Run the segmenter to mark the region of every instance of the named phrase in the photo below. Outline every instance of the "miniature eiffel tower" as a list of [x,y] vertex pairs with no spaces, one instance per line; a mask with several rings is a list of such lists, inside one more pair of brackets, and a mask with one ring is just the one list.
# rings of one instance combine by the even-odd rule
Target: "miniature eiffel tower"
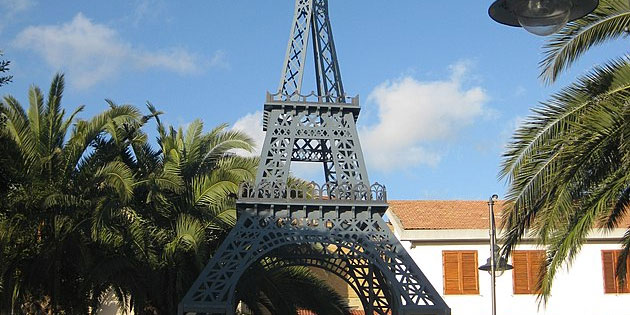
[[[179,313],[235,314],[235,289],[242,275],[252,263],[258,262],[268,269],[299,265],[310,266],[326,270],[345,280],[359,296],[366,314],[425,314],[448,315],[451,311],[430,283],[383,221],[382,216],[387,208],[385,187],[377,183],[370,185],[355,124],[360,111],[359,97],[346,97],[341,79],[329,16],[327,0],[296,0],[295,11],[279,89],[275,94],[267,93],[264,109],[264,128],[266,135],[255,182],[240,185],[237,203],[238,222],[179,304]],[[292,161],[322,163],[326,182],[322,185],[288,181]],[[305,95],[300,94],[309,38],[313,42],[317,93]]]

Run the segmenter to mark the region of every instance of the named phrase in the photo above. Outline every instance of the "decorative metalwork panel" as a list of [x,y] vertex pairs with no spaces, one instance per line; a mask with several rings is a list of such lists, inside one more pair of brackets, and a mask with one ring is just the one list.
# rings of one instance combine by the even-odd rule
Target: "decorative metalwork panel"
[[322,162],[327,181],[354,186],[362,184],[367,186],[369,182],[359,141],[353,112],[342,109],[314,108],[310,106],[305,106],[300,109],[272,109],[268,115],[267,131],[261,155],[261,164],[258,170],[256,181],[260,185],[280,185],[288,180],[291,161]]
[[[253,263],[262,260],[263,264],[272,259],[282,259],[282,254],[275,258],[273,254],[287,246],[294,259],[314,259],[323,261],[316,263],[322,266],[340,259],[355,267],[344,269],[359,281],[356,285],[364,300],[369,302],[364,308],[371,309],[378,314],[406,314],[412,311],[421,311],[425,314],[448,314],[446,305],[432,286],[387,227],[380,217],[362,219],[346,218],[309,218],[291,219],[286,217],[266,216],[259,212],[246,211],[242,213],[237,225],[227,238],[193,285],[181,304],[182,310],[200,313],[221,311],[232,315],[235,287],[244,271]],[[366,260],[372,269],[364,270]],[[361,269],[364,275],[356,274],[357,269]]]
[[324,95],[328,96],[328,102],[334,102],[341,101],[345,95],[342,82],[334,43],[332,30],[328,12],[328,0],[315,0],[313,12],[312,23],[314,50],[318,95]]
[[386,282],[384,275],[367,260],[356,255],[347,255],[352,249],[335,245],[316,244],[306,246],[302,245],[290,246],[288,250],[274,251],[261,261],[263,267],[268,270],[292,266],[306,266],[319,268],[334,274],[347,282],[357,295],[365,309],[366,313],[391,314],[392,308],[390,304],[392,294]]
[[287,48],[279,91],[281,91],[285,94],[290,95],[301,90],[302,78],[304,71],[304,66],[306,59],[306,54],[311,23],[313,7],[313,0],[296,0],[295,10],[292,25],[289,42]]
[[252,200],[259,202],[273,201],[277,199],[283,199],[295,203],[311,203],[320,201],[328,203],[333,201],[340,202],[348,202],[352,203],[363,202],[376,203],[381,202],[386,205],[387,195],[385,186],[378,183],[368,186],[361,183],[352,187],[346,185],[342,186],[337,185],[337,182],[328,182],[320,186],[316,183],[312,182],[306,185],[301,183],[295,183],[288,185],[266,185],[263,183],[257,186],[252,183],[244,182],[239,187],[238,197],[241,203]]
[[[275,94],[268,93],[264,107],[263,128],[266,133],[255,183],[244,183],[239,187],[237,205],[238,221],[179,305],[179,313],[233,314],[235,291],[241,276],[253,263],[259,262],[268,269],[297,265],[305,265],[325,269],[345,280],[357,293],[367,314],[423,314],[450,315],[450,310],[412,259],[387,227],[381,217],[387,208],[387,195],[385,187],[377,183],[370,185],[358,136],[356,125],[360,110],[358,97],[346,97],[341,79],[328,11],[328,0],[296,0],[294,16],[279,89]],[[323,185],[298,183],[289,185],[289,173],[292,161],[318,163],[322,165],[326,181]],[[309,35],[312,36],[317,86],[317,94],[300,94]]]

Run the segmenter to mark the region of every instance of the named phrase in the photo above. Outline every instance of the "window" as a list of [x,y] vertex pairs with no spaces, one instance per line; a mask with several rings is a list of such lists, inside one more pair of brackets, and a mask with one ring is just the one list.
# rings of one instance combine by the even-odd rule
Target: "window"
[[512,253],[513,275],[513,286],[514,294],[537,294],[541,291],[538,288],[538,282],[541,277],[541,273],[544,272],[543,268],[546,255],[544,250],[516,250]]
[[[602,259],[604,290],[605,293],[630,293],[630,280],[626,276],[626,281],[624,285],[620,286],[616,278],[616,273],[617,263],[621,250],[602,250]],[[626,262],[628,270],[630,270],[630,264],[628,261]]]
[[444,287],[444,294],[479,294],[478,276],[477,263],[478,265],[477,255],[477,251],[443,251]]

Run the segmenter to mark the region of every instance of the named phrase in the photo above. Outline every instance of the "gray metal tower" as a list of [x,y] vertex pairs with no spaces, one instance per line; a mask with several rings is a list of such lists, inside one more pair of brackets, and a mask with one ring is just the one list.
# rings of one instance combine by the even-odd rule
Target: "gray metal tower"
[[[341,79],[328,12],[328,0],[296,0],[294,17],[279,90],[276,94],[267,94],[264,110],[264,128],[266,135],[256,181],[240,185],[237,202],[238,222],[180,303],[178,313],[234,314],[235,288],[242,275],[252,263],[259,262],[267,269],[298,265],[310,266],[326,270],[345,280],[357,293],[367,314],[425,314],[448,315],[451,311],[383,221],[382,216],[387,208],[385,187],[377,183],[370,185],[355,124],[360,111],[359,97],[346,97]],[[291,161],[322,163],[326,180],[322,185],[288,180]],[[317,92],[306,95],[300,94],[309,37],[313,43]]]

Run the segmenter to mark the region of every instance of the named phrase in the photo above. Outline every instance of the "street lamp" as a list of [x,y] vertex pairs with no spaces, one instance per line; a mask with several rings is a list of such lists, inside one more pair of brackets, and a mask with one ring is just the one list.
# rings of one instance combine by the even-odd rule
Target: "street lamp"
[[566,23],[583,17],[592,12],[598,6],[599,0],[496,0],[490,7],[488,12],[491,18],[499,23],[511,26],[522,27],[529,32],[541,36],[546,36],[554,33],[561,29]]
[[[500,277],[505,271],[513,269],[513,266],[508,263],[505,257],[500,256],[499,251],[500,250],[499,246],[495,245],[494,248],[494,254],[495,276]],[[491,275],[492,261],[492,257],[489,257],[486,263],[478,268],[479,270],[486,271]]]
[[493,206],[498,197],[499,196],[495,194],[490,197],[488,202],[489,208],[489,226],[490,248],[490,258],[488,258],[487,263],[479,267],[480,270],[489,271],[491,278],[491,286],[492,308],[492,315],[496,315],[496,291],[495,287],[496,283],[496,277],[502,275],[507,270],[513,269],[513,266],[509,265],[505,259],[499,255],[499,248],[496,244],[496,231]]

